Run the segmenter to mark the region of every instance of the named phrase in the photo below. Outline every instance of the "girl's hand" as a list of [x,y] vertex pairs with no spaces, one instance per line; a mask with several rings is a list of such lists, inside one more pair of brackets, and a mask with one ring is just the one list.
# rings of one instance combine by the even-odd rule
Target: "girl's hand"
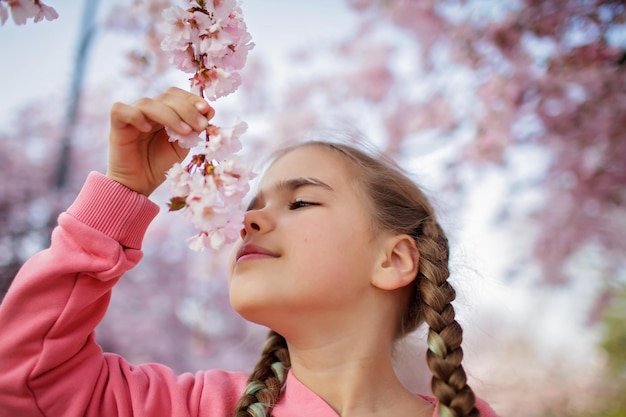
[[187,135],[193,131],[200,132],[206,128],[210,119],[214,116],[214,111],[201,97],[172,86],[164,93],[154,98],[144,98],[131,105],[116,103],[112,106],[109,156],[106,176],[145,196],[149,196],[165,179],[165,173],[174,163],[182,161],[190,150],[179,147],[177,142],[169,142],[164,126],[182,135]]

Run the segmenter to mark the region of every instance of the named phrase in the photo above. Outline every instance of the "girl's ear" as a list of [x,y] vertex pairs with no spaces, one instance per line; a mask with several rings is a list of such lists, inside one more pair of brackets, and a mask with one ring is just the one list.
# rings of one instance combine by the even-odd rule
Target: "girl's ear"
[[419,267],[419,253],[415,240],[407,235],[397,235],[388,238],[383,242],[380,259],[376,266],[376,270],[372,277],[372,285],[380,289],[387,290],[393,290],[404,287],[409,284],[416,278]]

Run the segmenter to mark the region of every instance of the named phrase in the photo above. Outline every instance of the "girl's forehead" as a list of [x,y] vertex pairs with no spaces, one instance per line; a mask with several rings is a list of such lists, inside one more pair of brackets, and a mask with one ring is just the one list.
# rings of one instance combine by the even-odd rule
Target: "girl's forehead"
[[347,158],[341,155],[335,150],[322,147],[309,145],[291,150],[280,156],[269,165],[260,182],[262,186],[271,186],[278,182],[288,180],[295,178],[305,178],[310,177],[317,178],[325,182],[330,181],[340,183],[346,181],[349,169]]
[[285,192],[293,192],[304,187],[317,190],[335,198],[348,201],[352,204],[367,200],[367,193],[363,192],[359,176],[359,170],[349,158],[333,148],[328,148],[318,145],[305,145],[280,155],[267,169],[254,188],[249,208],[254,207],[276,193]]

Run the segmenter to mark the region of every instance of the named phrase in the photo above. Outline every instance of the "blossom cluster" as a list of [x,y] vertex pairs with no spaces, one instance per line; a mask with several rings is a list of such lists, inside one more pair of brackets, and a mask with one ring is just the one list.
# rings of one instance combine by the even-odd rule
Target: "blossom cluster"
[[[177,163],[167,173],[171,198],[169,204],[170,211],[174,211],[184,209],[194,227],[200,230],[199,234],[188,239],[191,249],[198,251],[207,248],[219,249],[223,244],[234,241],[239,235],[242,225],[244,212],[241,207],[241,202],[249,190],[249,181],[255,176],[250,167],[234,154],[242,147],[238,137],[248,128],[244,121],[232,127],[226,128],[210,125],[206,132],[207,140],[199,141],[197,151],[186,165]],[[192,142],[180,140],[181,146],[188,146]]]
[[242,69],[246,61],[247,55],[254,45],[248,32],[237,0],[188,0],[191,7],[184,9],[175,5],[163,12],[166,36],[161,45],[163,50],[171,53],[171,61],[182,71],[195,74],[191,79],[191,88],[209,100],[214,100],[235,91],[242,82],[238,71]]
[[[33,18],[35,22],[41,22],[44,18],[49,21],[58,18],[58,14],[54,8],[46,5],[39,0],[0,0],[0,24],[3,25],[8,19],[10,13],[15,24],[22,25],[26,23],[28,19]],[[3,3],[7,3],[8,8]]]
[[[174,164],[167,174],[172,196],[169,203],[170,211],[183,210],[196,228],[200,230],[198,234],[188,239],[191,249],[199,251],[208,248],[218,249],[237,238],[242,227],[244,212],[240,204],[249,190],[249,182],[255,174],[236,154],[241,148],[239,137],[247,130],[247,123],[240,121],[233,127],[219,127],[210,123],[201,136],[195,133],[183,136],[167,129],[171,141],[177,141],[182,148],[194,148],[189,164]],[[160,48],[169,53],[171,61],[178,69],[192,74],[190,90],[207,100],[213,101],[235,91],[241,83],[239,72],[244,66],[248,52],[253,46],[237,0],[188,0],[189,7],[185,9],[175,5],[163,11],[165,36]]]

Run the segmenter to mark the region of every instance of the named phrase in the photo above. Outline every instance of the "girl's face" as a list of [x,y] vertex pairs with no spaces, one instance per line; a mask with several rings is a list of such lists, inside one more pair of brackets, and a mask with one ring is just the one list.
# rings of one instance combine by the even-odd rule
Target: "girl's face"
[[320,146],[305,146],[289,152],[273,163],[260,183],[259,191],[245,216],[242,239],[232,251],[229,282],[231,304],[246,319],[275,328],[277,317],[284,321],[292,318],[298,321],[337,318],[339,312],[353,311],[354,304],[367,302],[366,293],[372,289],[370,279],[380,246],[372,230],[372,221],[365,196],[355,180],[358,172],[343,155]]

